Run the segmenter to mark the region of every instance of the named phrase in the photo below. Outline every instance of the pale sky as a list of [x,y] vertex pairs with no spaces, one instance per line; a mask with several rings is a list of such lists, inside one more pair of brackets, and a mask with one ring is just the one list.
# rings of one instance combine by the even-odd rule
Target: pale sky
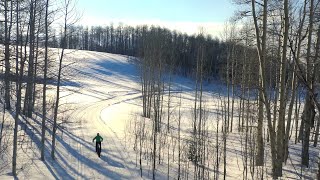
[[191,34],[199,32],[200,27],[204,28],[206,33],[218,36],[222,30],[225,22],[233,15],[236,7],[231,0],[78,0],[77,7],[78,11],[82,12],[82,18],[79,23],[83,25],[108,25],[112,22],[116,25],[120,22],[126,25],[137,25],[146,24],[150,25],[152,24],[177,30],[181,32]]

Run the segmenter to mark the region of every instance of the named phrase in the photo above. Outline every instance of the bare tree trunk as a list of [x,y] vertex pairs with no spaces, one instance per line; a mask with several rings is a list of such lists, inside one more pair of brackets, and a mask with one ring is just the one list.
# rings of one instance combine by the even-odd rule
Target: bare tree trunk
[[264,67],[266,55],[265,53],[266,49],[266,37],[267,31],[266,33],[267,25],[267,0],[264,0],[263,9],[263,33],[261,42],[260,40],[260,33],[258,28],[256,15],[255,8],[255,2],[252,0],[252,9],[256,32],[257,43],[259,58],[260,67],[259,70],[260,77],[259,78],[259,105],[258,126],[257,141],[258,147],[257,158],[257,165],[263,165],[264,160],[263,133],[263,103],[267,104],[268,103],[266,99],[265,86],[265,75],[264,71],[265,65]]
[[0,130],[0,153],[1,151],[3,146],[2,145],[3,140],[4,136],[3,134],[4,130],[3,132],[5,124],[5,118],[6,110],[4,105],[2,111],[3,109],[2,119],[1,117],[2,121],[1,119]]
[[[35,83],[37,79],[38,68],[39,46],[39,38],[41,26],[41,23],[43,12],[42,8],[38,13],[38,28],[36,33],[36,37],[35,48],[36,49],[35,56],[34,70],[33,75],[33,89],[32,102],[32,111],[33,111],[35,104],[36,99],[36,95],[37,91],[36,90],[36,86],[37,84]],[[36,17],[36,12],[35,15]]]
[[226,180],[227,172],[227,159],[226,161],[227,155],[226,149],[227,143],[227,116],[229,116],[225,113],[227,113],[227,108],[225,104],[224,105],[224,112],[223,110],[224,117],[223,134],[223,179]]
[[66,47],[67,31],[67,25],[69,16],[68,16],[70,12],[69,11],[69,10],[71,3],[72,0],[66,0],[65,3],[64,21],[64,25],[62,41],[62,51],[60,55],[59,63],[58,76],[56,93],[56,97],[54,111],[54,118],[52,136],[52,143],[51,158],[54,159],[55,159],[55,148],[56,144],[55,143],[56,139],[57,121],[58,109],[59,105],[60,93],[61,73],[62,69],[62,63],[64,55],[64,51]]
[[307,51],[306,64],[307,68],[306,75],[306,82],[308,86],[310,89],[306,95],[306,99],[305,106],[303,114],[302,121],[304,121],[304,125],[302,153],[302,165],[309,166],[309,152],[310,134],[311,124],[314,120],[314,114],[315,116],[313,100],[314,96],[313,82],[312,73],[314,73],[311,68],[313,63],[311,61],[311,56],[312,36],[313,28],[314,4],[314,0],[310,0],[309,31],[308,38]]
[[232,57],[231,65],[232,73],[231,71],[232,77],[231,83],[232,85],[232,94],[231,111],[231,121],[230,132],[234,131],[233,130],[233,124],[234,112],[234,108],[235,92],[235,67],[236,69],[235,60],[235,45],[233,45],[232,48],[232,53],[231,51]]
[[[259,90],[258,112],[258,118],[257,135],[257,139],[256,137],[257,145],[256,163],[257,166],[263,166],[264,164],[264,149],[263,132],[263,110],[264,112],[263,105],[263,95],[262,90]],[[261,79],[260,81],[260,87],[261,85]]]
[[[304,27],[305,18],[307,13],[306,14],[307,8],[307,1],[304,1],[302,16],[299,23],[298,34],[298,36],[295,41],[295,45],[296,43],[297,45],[293,50],[293,45],[294,47],[292,40],[290,43],[291,52],[293,55],[293,59],[294,57],[296,71],[295,72],[297,77],[301,78],[301,69],[299,65],[301,49],[301,45],[305,37],[302,36],[302,31]],[[300,142],[300,141],[302,138],[304,123],[304,121],[301,121],[299,132],[298,131],[298,124],[300,104],[300,98],[299,91],[297,91],[295,103],[295,117],[296,133],[295,143]],[[298,103],[299,101],[299,105],[298,107]]]
[[281,177],[282,175],[282,164],[284,160],[284,145],[285,129],[285,125],[286,93],[286,67],[287,45],[289,30],[289,23],[288,4],[288,0],[284,0],[283,4],[284,8],[284,27],[283,36],[282,43],[283,41],[282,50],[281,62],[280,79],[280,94],[279,98],[280,102],[278,123],[277,130],[277,150],[276,173],[277,177]]
[[[295,69],[292,73],[293,79],[292,78],[291,93],[291,98],[288,111],[288,117],[286,129],[285,133],[284,150],[284,162],[286,162],[289,154],[288,148],[289,140],[290,131],[292,118],[293,105],[294,105],[296,94],[297,82],[296,78]],[[296,66],[293,68],[296,69]]]
[[157,145],[157,134],[156,127],[157,125],[155,121],[154,120],[153,127],[153,156],[152,171],[152,179],[155,180],[156,172],[156,155],[157,147],[156,149]]
[[178,180],[182,179],[181,178],[181,91],[180,93],[179,106],[179,110],[178,114],[179,112],[178,123],[178,154],[179,152],[178,157]]
[[[16,171],[17,151],[17,140],[19,117],[21,106],[21,91],[20,78],[18,78],[22,76],[19,76],[19,52],[18,48],[19,32],[19,22],[18,24],[19,18],[19,1],[17,1],[16,8],[16,36],[17,40],[16,45],[16,76],[17,80],[16,85],[16,93],[17,97],[16,108],[15,120],[14,125],[14,132],[13,147],[13,151],[12,170],[13,176],[15,176],[15,178],[17,174]],[[23,66],[20,66],[20,68],[23,68]]]
[[[10,98],[10,82],[9,78],[10,74],[10,66],[11,68],[10,61],[10,39],[11,27],[12,21],[11,22],[8,16],[9,9],[8,8],[8,2],[11,2],[11,13],[12,11],[12,0],[8,1],[6,1],[8,0],[4,1],[4,7],[5,29],[5,60],[4,58],[5,62],[5,108],[9,110],[11,109]],[[12,17],[10,18],[12,19]]]
[[265,64],[264,64],[266,56],[266,42],[267,26],[267,22],[268,0],[264,0],[263,7],[263,31],[262,40],[260,40],[260,33],[258,24],[257,19],[255,7],[255,0],[252,0],[252,13],[255,26],[256,34],[257,46],[259,58],[259,64],[260,68],[259,73],[259,77],[261,80],[261,87],[263,94],[263,99],[266,110],[268,124],[268,128],[270,136],[271,153],[272,159],[272,169],[273,178],[275,178],[279,177],[279,175],[277,171],[276,161],[277,163],[277,156],[276,143],[275,139],[276,135],[272,121],[270,107],[270,103],[267,96],[266,87],[265,68]]
[[194,117],[193,122],[193,136],[192,149],[193,155],[192,153],[192,158],[194,162],[194,179],[197,179],[197,174],[198,156],[198,144],[197,133],[198,129],[197,125],[198,115],[197,117],[198,113],[197,110],[198,106],[197,101],[198,103],[199,79],[199,71],[200,67],[199,62],[199,58],[197,58],[196,73],[195,91],[194,107],[193,114]]
[[320,157],[318,155],[318,160],[317,164],[318,162],[318,166],[317,179],[319,180],[320,178]]
[[302,117],[302,121],[304,121],[304,128],[302,144],[302,165],[309,166],[309,149],[310,137],[311,123],[311,119],[314,118],[314,106],[313,106],[311,101],[312,101],[310,93],[309,92],[306,96],[306,99],[304,111]]
[[300,106],[298,106],[298,100],[300,103],[299,95],[299,91],[298,86],[297,84],[297,89],[295,101],[295,143],[296,145],[299,140],[298,137],[298,131],[299,127],[298,129],[299,124],[298,119],[299,121],[299,113],[298,108],[300,108]]
[[42,122],[41,141],[41,160],[44,161],[45,139],[46,125],[46,110],[47,112],[46,103],[46,94],[47,78],[48,60],[48,20],[48,14],[49,0],[46,0],[45,15],[45,48],[44,69],[43,90],[42,109]]
[[[317,61],[320,55],[320,25],[318,26],[317,39],[316,48],[315,57],[315,61]],[[320,119],[318,116],[317,126],[316,126],[314,142],[314,147],[316,147],[318,142],[319,131],[320,127]],[[317,71],[319,68],[319,62],[315,62],[314,68],[313,72],[314,70],[314,74],[315,76],[317,72],[317,75],[319,75]]]
[[[216,156],[215,159],[216,162],[215,163],[214,179],[219,179],[219,173],[220,175],[219,168],[219,159],[220,161],[219,154],[220,154],[219,149],[219,119],[220,119],[218,114],[217,112],[216,130],[215,145]],[[218,107],[218,111],[219,113],[219,108],[221,107]],[[220,93],[219,96],[220,98]],[[222,104],[222,101],[221,102]],[[222,105],[221,106],[222,108]]]
[[24,107],[23,111],[26,116],[31,118],[33,109],[32,104],[33,96],[32,98],[33,92],[33,84],[34,62],[34,51],[35,31],[35,15],[36,1],[32,0],[31,0],[30,5],[30,21],[29,19],[30,27],[30,32],[29,49],[29,53],[28,70],[28,74],[26,91],[25,96]]

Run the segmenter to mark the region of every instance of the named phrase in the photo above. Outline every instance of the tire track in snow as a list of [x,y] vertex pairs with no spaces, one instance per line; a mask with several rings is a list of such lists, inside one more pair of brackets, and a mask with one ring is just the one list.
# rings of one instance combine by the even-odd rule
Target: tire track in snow
[[106,126],[107,133],[108,133],[114,146],[122,159],[125,163],[123,164],[124,166],[128,171],[132,177],[140,177],[139,173],[136,172],[134,175],[133,173],[127,165],[128,162],[126,160],[132,161],[128,159],[128,156],[124,156],[125,151],[124,148],[121,148],[119,147],[117,142],[122,145],[119,138],[118,139],[117,135],[108,124],[107,122],[102,119],[101,114],[103,110],[114,105],[118,104],[131,100],[136,99],[141,97],[140,93],[129,93],[122,96],[117,96],[122,98],[119,99],[119,100],[105,106],[106,102],[101,102],[101,105],[99,105],[99,117],[98,121],[95,122],[100,124],[97,126],[101,127],[102,124]]
[[[140,92],[127,91],[124,95],[118,95],[113,98],[109,99],[88,104],[84,104],[71,113],[71,118],[80,121],[80,130],[75,132],[78,138],[84,139],[88,137],[84,135],[84,128],[87,131],[97,130],[108,134],[108,138],[109,142],[104,148],[106,151],[109,146],[109,150],[113,146],[121,159],[120,160],[124,162],[121,163],[129,174],[133,177],[139,178],[139,173],[132,173],[133,169],[130,169],[127,165],[127,156],[125,156],[124,148],[120,148],[117,144],[120,142],[121,146],[122,144],[116,134],[116,133],[112,131],[111,127],[102,119],[101,114],[102,110],[111,106],[131,100],[136,99],[141,97]],[[77,177],[80,179],[84,177],[96,179],[97,178],[97,171],[89,167],[89,164],[85,164],[82,160],[82,156],[86,156],[88,154],[90,159],[94,159],[95,153],[91,156],[92,152],[86,153],[89,150],[83,151],[83,145],[78,140],[77,145],[77,150],[80,154],[77,158],[77,163],[78,165],[77,170],[79,173]],[[113,166],[107,163],[109,162],[104,162],[102,166]],[[85,119],[90,119],[91,122],[85,121]]]
[[[76,143],[77,150],[79,153],[76,158],[77,162],[77,172],[78,172],[76,180],[77,179],[83,179],[83,177],[87,177],[83,168],[83,158],[84,154],[82,150],[82,146],[83,146],[80,142],[80,140],[86,138],[84,137],[83,128],[83,121],[86,110],[87,109],[92,105],[90,104],[84,104],[76,110],[74,111],[70,114],[70,118],[75,120],[79,120],[80,126],[78,131],[72,132],[72,134],[76,135],[78,140]],[[81,132],[78,132],[79,131]]]
[[[121,174],[127,172],[128,177],[133,177],[133,179],[141,179],[139,173],[134,174],[135,168],[133,167],[128,167],[125,149],[117,145],[123,146],[116,134],[111,128],[107,122],[103,121],[101,114],[102,110],[111,106],[141,97],[139,89],[127,85],[126,83],[114,81],[106,78],[105,74],[101,74],[94,69],[95,67],[102,68],[95,64],[98,59],[99,63],[103,59],[112,59],[112,61],[120,62],[123,61],[108,55],[107,57],[103,57],[99,54],[87,52],[84,58],[93,60],[85,62],[86,66],[77,66],[72,68],[74,74],[83,78],[85,82],[79,81],[80,83],[79,91],[74,92],[82,94],[85,96],[96,96],[98,101],[88,103],[88,102],[81,103],[76,110],[71,113],[70,118],[76,120],[80,120],[80,129],[74,129],[70,130],[76,137],[69,143],[73,143],[71,147],[75,148],[79,153],[76,157],[72,158],[73,163],[77,163],[77,169],[78,173],[76,178],[81,179],[84,177],[87,179],[99,179],[109,177],[126,177]],[[92,151],[94,148],[89,141],[91,140],[91,136],[96,134],[90,134],[90,132],[102,132],[106,134],[106,141],[103,146],[103,155],[111,157],[103,157],[105,161],[101,161],[97,157],[96,153]],[[106,86],[107,87],[120,88],[117,90],[106,93],[103,91],[96,92],[96,87]],[[87,159],[96,163],[100,167],[92,167],[92,165]],[[102,172],[110,172],[109,176],[108,174],[103,176]],[[124,167],[116,167],[119,165]],[[123,170],[117,168],[124,168]],[[84,70],[88,68],[88,71]],[[103,168],[107,170],[99,169]]]

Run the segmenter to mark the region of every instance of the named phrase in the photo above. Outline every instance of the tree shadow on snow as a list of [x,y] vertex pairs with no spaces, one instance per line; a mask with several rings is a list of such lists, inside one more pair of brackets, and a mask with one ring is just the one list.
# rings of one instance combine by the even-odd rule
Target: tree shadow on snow
[[108,155],[107,154],[106,156],[104,151],[101,155],[101,159],[106,162],[108,163],[108,165],[119,168],[125,168],[125,166],[123,164],[116,161],[111,158],[110,159]]
[[[96,161],[96,158],[92,159],[81,154],[78,150],[73,148],[68,144],[63,141],[61,141],[57,139],[66,149],[69,149],[70,154],[75,157],[84,164],[94,170],[99,174],[102,175],[107,178],[118,179],[129,178],[122,174],[112,171],[113,168],[125,168],[125,166],[116,159],[121,159],[121,157],[118,157],[112,154],[113,153],[103,149],[101,154],[102,154],[101,158],[102,162],[98,161]],[[79,137],[78,137],[71,133],[65,131],[64,134],[73,141],[75,141],[83,146],[83,148],[86,148],[87,152],[92,152],[94,155],[89,157],[94,157],[96,156],[98,158],[96,153],[95,150],[95,144],[89,142]],[[102,164],[104,164],[103,162],[107,163],[109,165],[110,169]]]
[[[91,159],[88,157],[95,157],[91,156],[87,157],[76,148],[71,145],[81,144],[83,146],[83,150],[86,150],[95,154],[96,156],[95,146],[87,141],[67,131],[63,131],[62,137],[59,135],[56,136],[56,150],[55,154],[56,160],[52,160],[50,156],[51,145],[51,141],[47,139],[46,140],[45,159],[44,164],[48,170],[55,179],[75,179],[75,176],[82,179],[86,179],[91,178],[84,175],[84,172],[81,172],[82,169],[86,171],[88,166],[95,173],[87,173],[90,175],[96,174],[103,175],[103,177],[110,179],[125,179],[130,178],[119,173],[112,171],[112,167],[115,168],[125,168],[125,166],[121,163],[116,160],[121,158],[113,155],[109,152],[103,149],[102,155],[102,161],[97,161],[96,158]],[[40,152],[40,132],[36,126],[28,124],[29,128],[26,133],[35,143],[36,147]],[[69,161],[76,159],[81,163],[82,163],[84,168],[79,168],[77,162],[74,162],[77,164],[72,164],[73,161]],[[38,119],[33,119],[37,126],[41,124]],[[22,121],[20,125],[21,129],[26,124]],[[47,130],[51,136],[52,132],[49,128]],[[110,168],[105,166],[107,162]],[[65,142],[69,139],[72,141]],[[67,142],[72,142],[70,144]]]

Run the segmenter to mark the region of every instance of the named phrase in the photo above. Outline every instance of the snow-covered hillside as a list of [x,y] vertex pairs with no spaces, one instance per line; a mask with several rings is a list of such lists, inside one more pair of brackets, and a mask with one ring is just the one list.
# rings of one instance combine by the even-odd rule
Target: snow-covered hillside
[[[40,132],[38,131],[40,127],[40,121],[35,121],[33,124],[34,129],[30,129],[26,130],[26,139],[32,138],[35,142],[30,149],[19,148],[18,155],[18,177],[24,179],[41,179],[45,178],[52,179],[139,179],[139,174],[131,160],[127,158],[128,154],[121,139],[125,122],[130,117],[130,113],[137,111],[137,106],[130,103],[140,96],[138,83],[139,79],[136,68],[132,63],[128,62],[128,57],[119,55],[86,51],[75,51],[71,50],[67,52],[64,64],[68,65],[64,71],[61,103],[64,109],[69,111],[65,112],[66,122],[60,126],[66,129],[62,131],[58,130],[56,161],[51,160],[50,155],[50,136],[47,132],[47,138],[46,161],[44,164],[39,158],[39,149]],[[92,141],[96,133],[100,133],[104,139],[102,146],[102,156],[100,159],[95,152],[95,145]],[[10,178],[10,165],[1,173],[0,179]]]
[[[39,150],[41,121],[35,118],[29,128],[20,132],[21,139],[24,141],[18,151],[18,177],[22,179],[141,179],[152,179],[151,163],[144,162],[143,177],[141,178],[133,143],[133,127],[136,121],[141,119],[141,98],[139,68],[134,64],[132,59],[127,56],[96,52],[68,50],[64,63],[66,66],[64,70],[63,85],[61,92],[62,116],[64,120],[61,125],[62,129],[58,129],[56,160],[52,160],[50,156],[51,139],[49,127],[47,135],[46,162],[40,161],[40,154]],[[193,80],[181,77],[174,77],[173,95],[177,99],[181,96],[183,101],[181,106],[182,122],[182,138],[187,139],[191,130],[191,124],[193,93]],[[227,136],[227,179],[243,179],[244,156],[243,152],[244,134],[233,132]],[[224,98],[225,92],[225,86],[216,84],[217,85],[206,85],[205,89],[210,90],[204,94],[206,103],[206,107],[209,111],[207,129],[213,131],[221,125],[222,121],[218,116],[216,112],[219,108],[218,100]],[[170,161],[170,169],[167,168],[166,156],[175,156],[173,149],[177,149],[176,141],[172,142],[171,146],[162,146],[167,148],[171,151],[163,151],[164,160],[157,168],[156,179],[177,178],[177,159]],[[298,179],[299,152],[300,145],[292,145],[290,151],[293,152],[288,164],[284,169],[284,178]],[[95,144],[92,140],[98,132],[104,139],[102,146],[102,156],[100,159],[95,152]],[[192,172],[193,168],[191,163],[184,161],[182,169],[184,174],[183,179],[193,178]],[[9,163],[0,174],[0,179],[12,179],[10,165]],[[312,165],[302,178],[311,179],[315,176],[309,173],[316,172],[314,159]],[[215,149],[216,136],[212,136],[212,144],[208,144],[208,149]],[[319,151],[314,148],[311,152],[316,155]],[[222,160],[213,160],[221,163],[220,172],[222,172]],[[6,156],[9,161],[11,157],[9,152]],[[185,145],[183,151],[189,151]],[[178,118],[173,118],[175,125]],[[270,165],[265,168],[270,172]],[[270,156],[266,155],[269,164]],[[178,110],[178,105],[172,108]],[[213,173],[215,169],[213,168],[209,171]],[[268,147],[265,154],[269,153]],[[177,133],[172,131],[173,136]],[[215,156],[207,157],[214,159]],[[219,179],[224,177],[220,174]],[[216,125],[218,120],[220,124]]]

